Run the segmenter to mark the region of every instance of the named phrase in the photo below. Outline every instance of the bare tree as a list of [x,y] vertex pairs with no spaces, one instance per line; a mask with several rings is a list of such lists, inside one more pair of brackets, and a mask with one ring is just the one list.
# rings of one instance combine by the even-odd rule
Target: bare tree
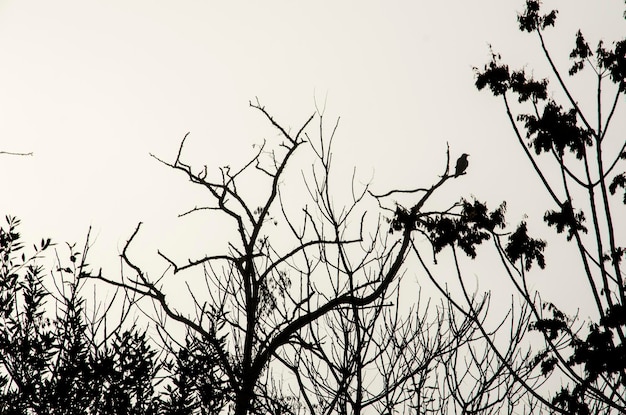
[[[335,178],[332,173],[332,144],[338,125],[338,120],[327,138],[322,113],[310,115],[294,135],[286,130],[258,102],[249,104],[267,119],[283,138],[276,144],[264,143],[242,168],[222,167],[217,178],[211,178],[206,166],[198,169],[184,163],[185,136],[172,163],[158,158],[163,164],[182,173],[192,182],[205,189],[214,202],[207,206],[193,208],[181,216],[203,213],[218,215],[232,226],[237,239],[229,241],[226,252],[212,252],[201,258],[177,259],[158,251],[175,275],[200,269],[205,286],[204,294],[189,285],[189,297],[196,309],[194,316],[180,310],[163,287],[161,277],[156,280],[134,263],[128,252],[141,228],[139,223],[123,250],[122,259],[133,273],[118,280],[97,276],[111,284],[152,299],[167,318],[182,324],[216,356],[216,376],[223,384],[235,414],[295,412],[302,409],[315,413],[360,413],[366,407],[394,409],[401,401],[424,399],[423,391],[413,395],[393,396],[398,390],[407,391],[411,381],[415,390],[424,385],[417,374],[429,372],[433,363],[460,340],[444,334],[443,313],[435,315],[433,328],[425,329],[424,316],[413,309],[404,320],[390,310],[390,297],[396,292],[405,261],[413,246],[413,236],[417,223],[435,215],[436,211],[422,211],[432,194],[457,175],[451,173],[449,156],[443,176],[429,188],[406,191],[422,195],[411,208],[389,208],[386,222],[381,202],[400,190],[373,196],[365,185],[358,190],[354,176],[348,186],[349,203],[336,205]],[[286,173],[297,154],[308,151],[312,155],[311,170],[299,183],[309,200],[297,199],[298,215],[283,192],[286,185],[294,186],[295,175]],[[266,183],[265,194],[260,204],[240,189],[241,183]],[[374,393],[363,378],[366,367],[378,367],[384,384]],[[286,366],[296,376],[295,383],[277,381]],[[319,121],[319,137],[314,138],[306,131],[317,114]],[[322,370],[332,377],[325,385],[316,378]],[[465,322],[454,335],[463,336],[468,328]],[[165,318],[158,322],[164,328]]]

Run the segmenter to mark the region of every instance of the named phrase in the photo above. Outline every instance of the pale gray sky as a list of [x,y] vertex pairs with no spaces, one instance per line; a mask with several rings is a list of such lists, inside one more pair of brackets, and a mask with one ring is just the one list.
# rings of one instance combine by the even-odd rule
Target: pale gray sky
[[[97,238],[94,265],[113,259],[138,221],[145,221],[148,234],[162,227],[182,239],[188,236],[173,217],[199,203],[203,196],[180,175],[157,163],[148,152],[172,161],[181,138],[190,131],[188,160],[214,167],[236,163],[252,153],[252,144],[276,137],[263,118],[247,105],[256,96],[281,124],[296,129],[314,110],[314,101],[327,102],[326,119],[342,118],[336,144],[337,157],[345,166],[357,165],[361,180],[373,179],[375,189],[429,185],[441,171],[448,141],[454,158],[464,152],[471,153],[468,175],[447,188],[450,201],[473,194],[495,205],[505,198],[517,222],[523,213],[533,213],[528,198],[536,198],[540,214],[545,193],[529,191],[537,179],[523,179],[531,170],[521,155],[499,100],[475,90],[472,66],[481,66],[489,60],[489,42],[512,67],[526,65],[539,77],[548,75],[535,38],[516,29],[516,13],[523,9],[523,0],[383,1],[166,1],[0,0],[0,150],[35,153],[27,158],[3,156],[0,161],[3,188],[0,212],[20,216],[27,238],[52,237],[58,242],[82,240],[90,224]],[[622,0],[545,1],[560,10],[557,28],[546,37],[563,64],[580,26],[593,46],[601,35],[609,42],[625,34]]]

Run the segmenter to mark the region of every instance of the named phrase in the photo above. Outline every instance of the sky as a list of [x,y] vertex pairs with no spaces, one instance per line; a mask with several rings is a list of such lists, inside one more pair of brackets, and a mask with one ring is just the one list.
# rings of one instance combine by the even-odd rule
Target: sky
[[[481,67],[490,59],[489,44],[513,67],[530,67],[538,78],[549,75],[535,37],[517,31],[516,14],[523,9],[523,1],[482,0],[418,1],[270,1],[57,0],[0,0],[0,151],[34,152],[30,157],[0,156],[3,189],[0,213],[21,217],[23,234],[34,241],[50,236],[57,242],[82,242],[91,226],[94,264],[112,264],[139,221],[145,222],[146,248],[153,256],[160,243],[206,237],[175,217],[206,199],[182,175],[157,162],[149,153],[172,162],[183,136],[189,131],[185,160],[217,170],[218,166],[242,164],[263,139],[277,139],[277,134],[248,102],[257,98],[281,124],[295,131],[318,108],[324,107],[329,126],[340,116],[335,150],[338,168],[350,173],[355,165],[361,182],[371,181],[374,191],[430,185],[444,169],[448,144],[453,161],[462,153],[470,153],[469,174],[447,187],[442,200],[454,201],[474,195],[494,206],[507,199],[512,222],[543,213],[548,197],[538,184],[514,137],[500,101],[474,88],[474,66]],[[610,42],[626,34],[622,0],[574,1],[545,1],[545,8],[558,7],[558,27],[545,36],[564,68],[576,29],[581,28],[592,45],[601,37]],[[581,89],[581,103],[594,97]]]

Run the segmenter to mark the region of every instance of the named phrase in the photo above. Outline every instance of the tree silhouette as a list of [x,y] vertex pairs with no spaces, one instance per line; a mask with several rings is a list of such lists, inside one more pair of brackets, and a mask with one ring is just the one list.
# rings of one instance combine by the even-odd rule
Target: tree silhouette
[[[1,259],[0,280],[0,412],[8,414],[74,414],[79,413],[102,414],[146,414],[157,413],[159,402],[153,390],[157,369],[154,349],[149,346],[145,333],[134,327],[127,329],[122,328],[123,316],[119,323],[107,328],[106,314],[90,319],[85,308],[85,300],[78,294],[88,274],[85,258],[89,245],[80,253],[69,245],[69,259],[66,266],[57,258],[58,266],[54,274],[57,291],[50,291],[44,283],[45,269],[35,263],[52,245],[49,239],[42,240],[31,255],[19,254],[23,249],[18,230],[19,220],[7,216],[7,226],[0,228],[0,255]],[[128,311],[122,308],[121,315]]]
[[[528,237],[525,225],[510,236],[508,246],[496,243],[511,281],[524,301],[524,307],[533,317],[527,329],[543,334],[544,347],[533,348],[534,357],[530,362],[543,377],[561,380],[560,391],[551,394],[545,389],[534,389],[521,377],[517,380],[550,411],[579,414],[600,413],[623,413],[626,409],[626,351],[624,347],[625,325],[624,303],[626,296],[621,262],[624,254],[623,242],[623,204],[626,198],[616,199],[615,194],[624,189],[623,161],[626,157],[626,142],[621,131],[610,128],[618,113],[618,105],[626,92],[626,39],[616,41],[610,47],[600,40],[593,52],[580,30],[576,33],[574,47],[569,56],[573,64],[568,71],[570,76],[581,76],[582,69],[595,85],[590,92],[597,96],[595,113],[584,112],[548,49],[544,37],[545,31],[554,26],[557,14],[555,10],[542,14],[539,1],[527,0],[525,11],[518,16],[519,30],[536,34],[542,51],[565,98],[561,105],[548,92],[548,79],[536,80],[528,76],[525,70],[510,70],[497,53],[484,68],[476,71],[476,87],[480,90],[487,88],[496,96],[501,98],[515,135],[523,150],[554,204],[545,213],[544,222],[559,233],[566,233],[566,240],[574,244],[580,260],[580,271],[586,278],[586,288],[595,304],[597,317],[584,324],[575,317],[566,315],[558,307],[558,299],[552,302],[545,301],[529,287],[527,273],[535,260],[542,269],[546,263],[543,254],[545,242]],[[549,167],[540,167],[539,157],[551,160],[558,174],[552,175]],[[515,96],[522,112],[517,116],[510,96]]]
[[[89,236],[82,251],[68,244],[68,256],[55,252],[56,266],[48,273],[38,264],[54,245],[43,239],[29,257],[24,253],[16,219],[8,216],[0,232],[0,413],[31,414],[272,414],[513,413],[614,414],[626,412],[626,290],[621,265],[624,254],[623,211],[626,200],[626,142],[613,127],[626,91],[626,39],[591,49],[580,30],[575,36],[569,76],[591,76],[597,98],[594,119],[582,110],[547,48],[543,33],[556,24],[557,11],[542,14],[539,1],[528,0],[518,20],[520,30],[534,33],[565,99],[561,103],[550,92],[548,79],[534,80],[525,70],[510,70],[493,51],[491,61],[476,73],[476,87],[501,98],[516,139],[552,201],[541,219],[574,248],[597,315],[585,320],[562,310],[569,306],[560,298],[550,299],[532,286],[531,272],[559,279],[545,253],[547,242],[529,235],[531,217],[513,226],[506,222],[506,202],[494,208],[479,200],[454,196],[456,203],[442,204],[438,197],[452,180],[466,180],[472,169],[464,153],[452,168],[449,150],[435,181],[413,189],[387,188],[379,193],[334,169],[333,145],[340,121],[327,128],[323,111],[317,110],[294,132],[280,124],[258,101],[249,104],[277,133],[257,147],[241,167],[197,167],[188,162],[186,134],[173,158],[154,158],[204,191],[208,202],[181,213],[180,217],[212,216],[231,228],[221,247],[210,244],[206,253],[196,257],[158,250],[164,271],[155,276],[132,254],[143,225],[139,222],[121,252],[122,272],[118,278],[88,270]],[[471,266],[483,262],[500,288],[510,282],[511,302],[492,301],[501,292],[479,291]],[[103,283],[115,290],[110,302],[88,305],[81,294],[86,284]],[[131,311],[144,311],[150,329],[131,316]],[[167,288],[170,281],[187,288],[186,294]],[[576,284],[568,274],[562,284]]]
[[[338,122],[327,138],[322,111],[310,116],[293,135],[257,102],[249,104],[278,131],[282,139],[275,143],[264,142],[241,168],[222,167],[213,179],[206,166],[197,169],[184,162],[185,136],[173,162],[154,157],[168,167],[183,173],[191,182],[203,188],[213,201],[211,205],[193,208],[180,216],[205,213],[217,215],[233,226],[233,238],[224,252],[210,252],[200,258],[177,259],[158,251],[173,273],[154,279],[128,255],[142,224],[136,227],[121,255],[129,271],[119,281],[98,274],[96,278],[153,301],[165,316],[155,322],[167,336],[169,320],[182,324],[194,340],[201,342],[212,357],[212,383],[222,385],[219,402],[230,402],[234,414],[312,412],[360,413],[369,407],[391,412],[399,405],[417,404],[426,397],[419,387],[440,363],[438,359],[456,349],[468,331],[468,316],[462,317],[454,331],[448,329],[444,315],[453,311],[443,302],[426,331],[425,318],[416,308],[403,318],[397,311],[400,275],[407,270],[404,265],[413,245],[414,230],[442,225],[436,218],[447,209],[424,209],[433,194],[451,179],[449,155],[441,178],[429,188],[404,191],[394,190],[378,196],[370,192],[367,185],[358,189],[354,181],[348,184],[349,204],[339,208],[332,192],[338,177],[332,174],[332,145]],[[163,278],[192,274],[204,281],[204,290],[189,287],[187,304],[195,304],[194,316],[184,312],[163,286]],[[295,193],[294,177],[287,174],[293,159],[310,155],[312,168],[299,182],[305,198],[288,199],[283,192],[288,185]],[[411,207],[384,207],[397,192],[419,195]],[[264,195],[259,203],[240,186],[249,182],[265,183]],[[276,381],[276,375],[288,369],[296,378],[295,385]],[[376,368],[386,385],[372,385],[365,373]],[[470,250],[481,239],[470,229],[464,246]],[[316,116],[319,123],[319,137],[313,138],[307,129]],[[448,398],[437,395],[440,405]],[[387,223],[380,213],[387,211]],[[172,336],[171,343],[181,342]]]

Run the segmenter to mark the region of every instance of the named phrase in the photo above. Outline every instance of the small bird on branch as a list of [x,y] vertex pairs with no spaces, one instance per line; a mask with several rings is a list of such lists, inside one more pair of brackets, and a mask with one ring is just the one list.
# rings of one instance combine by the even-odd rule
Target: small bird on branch
[[454,176],[457,177],[460,175],[464,174],[468,166],[468,159],[469,155],[465,153],[463,153],[457,160],[455,169],[455,173]]

